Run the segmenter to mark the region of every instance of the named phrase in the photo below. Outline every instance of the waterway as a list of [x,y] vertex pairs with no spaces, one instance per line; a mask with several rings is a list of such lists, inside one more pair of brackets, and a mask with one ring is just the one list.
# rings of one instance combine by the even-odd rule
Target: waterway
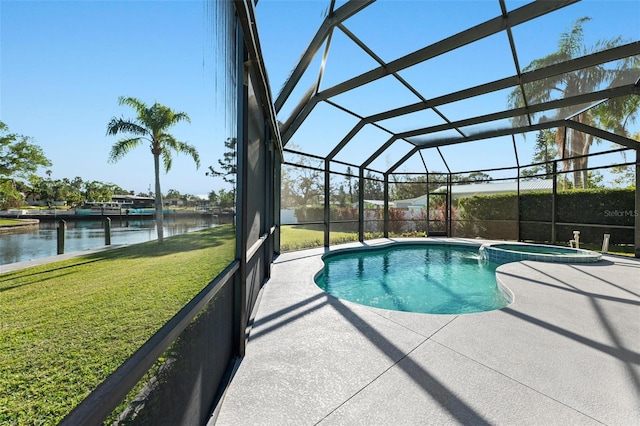
[[[39,228],[23,232],[7,234],[0,234],[0,265],[36,259],[56,255],[57,247],[58,221],[41,221]],[[102,221],[84,220],[80,221],[66,221],[65,245],[65,253],[81,251],[105,245],[105,233]],[[154,220],[128,220],[112,219],[111,224],[111,245],[139,243],[158,239]],[[183,218],[165,218],[163,229],[165,238],[185,233],[217,226],[219,222],[215,219],[204,217],[185,217]]]

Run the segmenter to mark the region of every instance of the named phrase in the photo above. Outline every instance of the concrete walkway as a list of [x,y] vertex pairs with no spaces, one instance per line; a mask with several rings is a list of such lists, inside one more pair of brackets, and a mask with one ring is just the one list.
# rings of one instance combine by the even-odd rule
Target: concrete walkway
[[640,260],[606,255],[598,264],[554,264],[525,261],[500,266],[497,278],[516,295],[512,304],[501,310],[467,315],[429,315],[388,311],[363,306],[328,296],[313,283],[313,275],[321,269],[323,248],[283,254],[276,259],[270,280],[264,287],[245,355],[222,402],[216,425],[410,425],[441,424],[556,425],[640,425]]

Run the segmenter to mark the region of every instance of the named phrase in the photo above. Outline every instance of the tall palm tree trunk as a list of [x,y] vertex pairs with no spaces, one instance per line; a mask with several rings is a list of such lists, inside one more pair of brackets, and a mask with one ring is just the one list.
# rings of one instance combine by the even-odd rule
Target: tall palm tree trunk
[[[557,148],[558,153],[562,161],[562,167],[561,171],[567,171],[569,168],[569,160],[566,159],[566,145],[565,140],[566,134],[564,128],[558,127],[555,134],[555,141]],[[567,180],[566,173],[562,173],[560,181],[562,191],[563,190],[567,189]]]
[[159,154],[154,153],[154,161],[155,183],[155,208],[156,224],[158,240],[159,244],[163,242],[163,202],[161,189],[160,184],[160,175]]
[[[572,129],[570,135],[571,157],[579,156],[583,153],[583,149],[585,141],[583,133]],[[582,178],[583,174],[581,170],[582,158],[572,158],[571,164],[573,170],[574,188],[580,189],[585,187],[585,183]],[[584,123],[584,114],[580,114],[575,119],[577,122]]]
[[[584,188],[589,188],[588,170],[586,170],[588,167],[588,163],[589,157],[586,156],[581,159],[581,168],[582,168]],[[583,148],[582,154],[587,156],[593,143],[594,139],[592,135],[585,134],[585,142]]]

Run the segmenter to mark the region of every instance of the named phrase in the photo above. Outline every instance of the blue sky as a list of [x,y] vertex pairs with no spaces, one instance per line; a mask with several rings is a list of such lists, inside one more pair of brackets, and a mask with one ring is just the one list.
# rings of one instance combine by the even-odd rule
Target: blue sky
[[[23,1],[0,0],[0,118],[14,132],[31,136],[53,162],[52,178],[76,177],[113,183],[137,192],[146,191],[153,181],[152,158],[146,146],[139,147],[116,164],[106,163],[110,147],[118,138],[105,136],[107,122],[114,116],[133,117],[131,110],[117,104],[117,96],[135,96],[148,103],[158,102],[189,114],[193,123],[173,127],[173,135],[198,147],[203,164],[199,171],[188,157],[176,155],[172,171],[162,177],[163,192],[173,189],[192,194],[205,194],[224,185],[221,180],[204,176],[208,165],[216,165],[223,152],[223,114],[215,101],[216,80],[213,29],[204,1]],[[496,0],[435,2],[416,0],[412,1],[380,1],[344,24],[387,62],[501,13]],[[627,39],[640,40],[640,1],[622,1],[586,1],[554,13],[538,25],[525,24],[513,31],[522,67],[542,51],[544,55],[555,51],[559,33],[580,16],[590,16],[594,19],[585,26],[586,43],[619,35]],[[274,98],[321,22],[329,2],[260,0],[257,10],[258,26]],[[449,67],[436,61],[407,71],[402,75],[429,97],[514,73],[513,64],[490,55],[503,52],[501,36],[484,42],[481,49],[462,51],[458,60],[467,62],[464,66]],[[322,106],[313,113],[293,141],[309,151],[321,153],[349,130],[354,120]],[[377,65],[342,35],[336,33],[322,84],[325,88]],[[393,81],[381,81],[378,90],[390,94],[375,101],[365,93],[337,96],[335,101],[367,114],[415,101],[410,94],[395,91]],[[342,153],[340,159],[358,159],[362,145],[386,136],[367,128],[360,139]],[[466,148],[449,148],[455,167],[472,167],[474,154]],[[448,113],[463,118],[487,107],[480,105],[450,106]],[[383,167],[403,154],[401,147],[396,153],[389,152],[377,165]],[[496,157],[489,166],[513,162],[513,152]],[[318,60],[312,63],[310,81],[317,77]],[[389,123],[399,129],[412,126],[413,122]],[[435,118],[422,116],[407,119],[429,122]],[[510,9],[527,3],[507,0]],[[285,105],[282,120],[291,106]],[[445,15],[433,12],[443,7]],[[522,143],[525,157],[528,143]],[[472,15],[459,13],[473,9]],[[490,102],[505,102],[503,97]]]
[[175,136],[196,146],[201,153],[202,167],[198,171],[189,157],[175,156],[172,170],[162,178],[164,192],[172,188],[191,194],[207,193],[217,183],[205,175],[205,169],[220,157],[225,136],[216,117],[218,113],[214,100],[214,69],[211,34],[205,18],[203,4],[197,1],[177,2],[146,1],[142,2],[4,1],[0,3],[2,29],[0,118],[15,132],[33,137],[53,163],[53,178],[76,177],[114,183],[137,192],[146,191],[153,182],[153,161],[147,147],[142,145],[116,164],[107,163],[109,150],[119,137],[106,137],[106,125],[113,116],[135,117],[130,108],[118,106],[118,96],[134,96],[148,103],[158,102],[189,114],[193,124],[180,124],[172,129]]

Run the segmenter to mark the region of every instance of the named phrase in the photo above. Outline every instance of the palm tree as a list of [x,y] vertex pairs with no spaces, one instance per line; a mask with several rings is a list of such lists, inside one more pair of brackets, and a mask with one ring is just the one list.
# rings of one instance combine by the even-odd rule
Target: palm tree
[[[516,108],[524,106],[525,97],[529,105],[543,103],[551,100],[558,92],[562,98],[566,98],[593,91],[616,82],[622,75],[626,75],[633,66],[633,59],[619,61],[615,70],[601,65],[585,68],[529,83],[524,88],[525,94],[518,88],[511,92],[508,99],[509,107]],[[583,24],[592,18],[582,17],[574,22],[570,31],[561,34],[557,51],[547,56],[532,61],[523,71],[525,72],[563,62],[599,51],[613,48],[623,43],[621,37],[598,42],[592,47],[584,46]],[[568,170],[571,164],[574,171],[574,186],[578,188],[585,187],[587,171],[577,171],[587,167],[588,157],[572,158],[567,157],[587,155],[595,139],[591,135],[569,129],[565,129],[557,128],[555,136],[555,141],[564,164],[564,170]],[[595,108],[579,111],[570,108],[559,108],[554,118],[559,119],[569,118],[588,125],[593,125],[601,121],[602,109]],[[527,124],[524,116],[514,119],[514,125]],[[637,104],[632,114],[638,110]]]
[[126,97],[120,96],[118,100],[120,105],[126,105],[131,107],[136,111],[137,117],[133,120],[113,117],[107,125],[107,135],[116,135],[122,133],[132,135],[116,142],[111,149],[109,156],[109,162],[116,162],[122,158],[132,149],[148,140],[154,160],[156,225],[159,244],[163,242],[163,204],[160,183],[160,157],[162,157],[165,173],[170,170],[172,163],[172,151],[187,154],[193,158],[197,168],[201,167],[199,155],[195,147],[185,142],[178,141],[170,134],[166,132],[168,128],[182,121],[191,122],[189,116],[183,112],[177,112],[156,102],[150,107],[135,97]]

